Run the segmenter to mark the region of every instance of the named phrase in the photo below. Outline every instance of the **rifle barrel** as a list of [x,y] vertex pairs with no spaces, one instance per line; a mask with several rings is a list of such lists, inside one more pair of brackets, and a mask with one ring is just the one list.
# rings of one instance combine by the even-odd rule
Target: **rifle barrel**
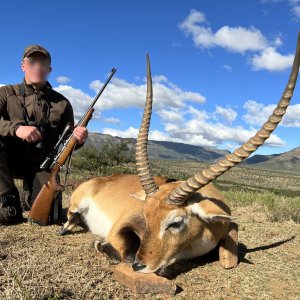
[[87,113],[91,110],[106,87],[117,70],[118,69],[114,68],[111,71],[111,72],[105,83],[104,83],[102,87],[98,93],[95,97],[93,101],[90,105],[86,112],[82,118],[78,123],[77,126],[81,126],[80,125],[84,119]]

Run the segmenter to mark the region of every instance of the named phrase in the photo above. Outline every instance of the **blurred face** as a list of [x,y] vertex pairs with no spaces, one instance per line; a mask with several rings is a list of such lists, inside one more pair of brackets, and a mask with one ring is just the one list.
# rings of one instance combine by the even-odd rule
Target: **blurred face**
[[25,74],[25,81],[28,83],[37,84],[42,83],[46,81],[48,76],[52,69],[50,65],[50,61],[49,59],[38,52],[33,52],[29,57],[25,57],[22,61],[21,63],[21,67],[22,69]]

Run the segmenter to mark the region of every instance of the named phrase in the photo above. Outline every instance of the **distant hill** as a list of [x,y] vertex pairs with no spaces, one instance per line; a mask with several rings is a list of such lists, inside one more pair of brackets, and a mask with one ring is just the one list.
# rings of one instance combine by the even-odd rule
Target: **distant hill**
[[[226,155],[231,152],[226,150],[222,150],[212,147],[205,147],[173,142],[163,141],[154,141],[150,140],[148,146],[149,159],[180,160],[186,160],[204,162],[215,162]],[[275,170],[296,172],[300,173],[300,147],[281,154],[265,155],[255,155],[245,160],[241,165],[245,167],[257,168]],[[132,138],[124,138],[116,137],[106,134],[90,132],[85,145],[93,145],[98,148],[104,143],[108,141],[115,143],[125,142],[130,149],[134,148],[136,140]]]
[[243,162],[242,161],[242,165],[253,165],[258,164],[269,161],[270,160],[276,157],[282,154],[274,154],[272,155],[254,155],[251,157],[247,159]]
[[[190,145],[182,143],[169,142],[165,141],[154,141],[150,140],[148,144],[148,148],[149,158],[152,159],[180,160],[188,160],[204,162],[212,162],[224,156],[230,152],[226,150],[220,150],[216,148],[210,147],[205,147]],[[106,134],[96,133],[91,132],[86,142],[86,145],[93,145],[98,148],[105,142],[110,141],[114,143],[118,143],[122,141],[126,142],[129,148],[133,148],[135,144],[136,140],[132,138],[126,138],[114,137],[110,135]]]
[[287,152],[285,152],[279,155],[274,155],[269,157],[271,158],[266,160],[260,163],[252,164],[251,167],[259,168],[264,169],[278,170],[285,171],[289,171],[296,172],[300,173],[300,147],[291,150]]

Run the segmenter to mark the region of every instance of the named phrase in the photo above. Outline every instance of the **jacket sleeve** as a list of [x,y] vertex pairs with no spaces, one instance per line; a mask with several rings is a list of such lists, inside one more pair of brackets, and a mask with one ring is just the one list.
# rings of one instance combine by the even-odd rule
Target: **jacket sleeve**
[[16,136],[15,132],[17,126],[22,124],[22,122],[20,121],[16,121],[4,120],[10,117],[7,111],[7,94],[5,86],[1,86],[3,87],[0,87],[0,136],[5,137],[11,136],[14,137]]
[[[73,127],[74,127],[74,114],[73,109],[69,101],[67,101],[67,105],[62,119],[62,125],[61,134],[68,123]],[[79,149],[80,148],[85,144],[79,144],[77,143],[75,150]]]

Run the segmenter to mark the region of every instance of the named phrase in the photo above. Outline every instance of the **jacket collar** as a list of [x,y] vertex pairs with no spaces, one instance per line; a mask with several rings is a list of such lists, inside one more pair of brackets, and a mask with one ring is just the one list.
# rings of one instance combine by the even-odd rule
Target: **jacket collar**
[[29,95],[37,93],[40,95],[44,95],[50,93],[52,89],[52,88],[51,84],[47,81],[46,82],[44,86],[43,86],[41,90],[37,91],[35,89],[33,85],[32,84],[28,84],[24,81],[26,80],[24,78],[23,81],[21,84],[25,88],[21,88],[21,94],[26,95],[26,96]]

